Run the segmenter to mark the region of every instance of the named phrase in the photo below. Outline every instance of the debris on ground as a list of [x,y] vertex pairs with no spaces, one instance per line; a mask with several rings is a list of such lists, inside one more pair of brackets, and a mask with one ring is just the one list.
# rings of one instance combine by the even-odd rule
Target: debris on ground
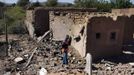
[[78,52],[73,49],[75,48],[70,47],[70,51],[68,55],[69,55],[69,60],[70,64],[68,65],[62,65],[62,57],[61,48],[62,42],[60,41],[53,41],[47,34],[44,36],[43,37],[44,38],[43,41],[41,37],[40,41],[41,39],[41,42],[38,41],[38,44],[36,41],[25,35],[25,36],[18,37],[18,40],[12,40],[10,44],[11,45],[10,54],[8,57],[9,58],[0,59],[0,61],[5,61],[1,63],[0,64],[0,72],[3,72],[1,74],[9,74],[9,71],[11,74],[9,75],[16,75],[14,74],[23,75],[37,75],[40,69],[40,67],[42,67],[46,70],[47,70],[48,75],[51,74],[51,75],[56,73],[67,74],[75,74],[79,73],[80,74],[84,74],[85,59],[81,58],[78,54],[75,53]]
[[[62,42],[60,41],[53,41],[50,36],[44,35],[46,36],[40,39],[42,40],[38,43],[27,35],[19,35],[21,36],[15,35],[18,37],[14,40],[9,40],[10,42],[10,48],[9,53],[10,53],[8,57],[0,57],[0,74],[5,75],[42,75],[43,73],[49,75],[84,75],[86,74],[84,70],[85,70],[86,63],[86,59],[81,57],[80,56],[78,52],[72,47],[69,47],[69,50],[70,49],[68,54],[69,58],[69,64],[67,65],[62,65],[62,61],[63,57],[62,58],[61,48]],[[134,67],[133,62],[123,63],[117,63],[110,61],[104,60],[99,61],[101,62],[93,63],[92,66],[92,75],[133,75],[134,73]]]

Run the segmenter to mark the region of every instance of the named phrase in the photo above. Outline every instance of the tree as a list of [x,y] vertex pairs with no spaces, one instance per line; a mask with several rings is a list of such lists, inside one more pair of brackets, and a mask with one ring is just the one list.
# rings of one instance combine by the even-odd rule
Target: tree
[[6,4],[0,1],[0,7],[2,7]]
[[76,7],[89,8],[96,8],[98,1],[99,0],[75,0],[74,2]]
[[111,3],[107,2],[109,1],[103,0],[99,0],[97,5],[97,9],[102,12],[109,12],[111,9]]
[[73,4],[69,3],[64,2],[66,3],[63,2],[59,2],[57,6],[60,7],[73,7]]
[[132,4],[130,0],[111,0],[112,7],[115,8],[128,8],[132,7],[133,4]]
[[39,1],[37,1],[33,3],[32,2],[31,7],[37,7],[42,6]]
[[13,33],[18,34],[20,33],[21,34],[26,32],[24,26],[24,25],[25,11],[26,10],[24,10],[20,7],[18,6],[14,6],[16,7],[11,7],[7,8],[7,10],[5,12],[5,22],[8,26],[7,30],[8,28],[8,33],[10,33],[15,34]]
[[24,7],[30,3],[29,0],[18,0],[17,5],[23,7]]
[[46,6],[51,7],[57,6],[58,2],[57,0],[47,0],[46,5]]

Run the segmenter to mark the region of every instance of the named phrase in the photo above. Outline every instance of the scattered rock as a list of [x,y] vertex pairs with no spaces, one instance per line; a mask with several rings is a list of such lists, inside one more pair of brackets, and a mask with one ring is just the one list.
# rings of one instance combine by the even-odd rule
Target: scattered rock
[[132,62],[128,64],[132,65],[130,66],[134,66],[134,62]]
[[3,75],[11,75],[11,72],[7,72]]
[[17,75],[21,75],[20,72],[20,71],[15,74]]
[[45,68],[41,68],[39,72],[39,75],[47,75],[47,70]]
[[18,57],[13,60],[17,63],[19,63],[25,60],[21,57]]

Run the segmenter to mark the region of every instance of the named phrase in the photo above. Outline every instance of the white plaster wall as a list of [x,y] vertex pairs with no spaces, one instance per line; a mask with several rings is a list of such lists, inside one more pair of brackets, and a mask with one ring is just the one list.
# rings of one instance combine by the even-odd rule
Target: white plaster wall
[[[65,16],[59,15],[61,16],[54,16],[51,11],[50,18],[50,28],[52,29],[53,33],[53,40],[64,40],[66,35],[69,34],[72,38],[72,44],[71,42],[72,47],[73,47],[79,52],[82,57],[84,57],[86,52],[86,36],[87,38],[86,34],[87,20],[84,14],[83,16],[81,13],[74,14],[76,13],[69,13]],[[78,36],[82,37],[80,38],[82,39],[78,42],[75,42],[77,41],[73,39],[77,37]],[[84,27],[85,27],[83,37],[80,33],[80,32],[84,25]]]
[[64,40],[67,34],[69,34],[70,28],[70,27],[73,23],[73,22],[70,18],[69,20],[69,16],[51,16],[50,19],[50,28],[52,29],[53,35],[53,40]]
[[33,10],[27,10],[26,13],[26,18],[25,23],[30,36],[30,37],[34,38],[34,28],[32,23],[33,21]]

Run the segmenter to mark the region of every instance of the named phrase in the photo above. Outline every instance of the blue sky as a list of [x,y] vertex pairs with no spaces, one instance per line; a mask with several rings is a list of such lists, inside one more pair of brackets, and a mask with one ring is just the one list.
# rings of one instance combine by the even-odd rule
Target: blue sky
[[[14,3],[18,1],[16,0],[0,0],[1,1],[5,1],[7,3]],[[60,2],[68,2],[73,3],[74,0],[57,0]],[[43,2],[47,0],[45,0],[38,0],[38,1]],[[35,2],[36,0],[29,0]],[[134,4],[134,0],[130,0],[133,2]]]

